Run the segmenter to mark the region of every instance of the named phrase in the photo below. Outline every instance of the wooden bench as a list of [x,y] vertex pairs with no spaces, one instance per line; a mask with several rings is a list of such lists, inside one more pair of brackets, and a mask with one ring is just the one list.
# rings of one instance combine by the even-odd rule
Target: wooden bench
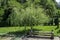
[[29,36],[32,37],[44,38],[47,38],[54,39],[54,32],[52,31],[32,31],[34,32],[29,32]]

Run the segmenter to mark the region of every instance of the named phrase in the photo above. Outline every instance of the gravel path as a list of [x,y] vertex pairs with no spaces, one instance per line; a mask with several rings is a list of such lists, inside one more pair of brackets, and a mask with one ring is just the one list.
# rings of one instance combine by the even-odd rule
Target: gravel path
[[[0,38],[0,40],[51,40],[53,39],[48,39],[36,38],[23,38],[23,39],[18,37],[14,38],[10,37],[2,37],[4,38]],[[59,40],[59,37],[54,37],[54,39],[52,40]]]
[[54,37],[54,39],[48,39],[36,38],[26,38],[26,40],[59,40],[59,37]]
[[0,40],[11,40],[13,38],[11,37],[2,37],[4,38],[0,38]]

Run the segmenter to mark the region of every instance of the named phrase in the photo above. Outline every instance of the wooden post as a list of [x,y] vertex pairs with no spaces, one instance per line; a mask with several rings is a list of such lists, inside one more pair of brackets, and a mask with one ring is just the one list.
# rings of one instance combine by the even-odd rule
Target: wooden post
[[51,39],[54,39],[54,33],[52,29],[51,34]]

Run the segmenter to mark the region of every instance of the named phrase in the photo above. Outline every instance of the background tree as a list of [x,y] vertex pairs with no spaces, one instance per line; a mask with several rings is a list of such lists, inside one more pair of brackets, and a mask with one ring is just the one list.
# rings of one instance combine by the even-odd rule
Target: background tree
[[[41,25],[45,23],[46,23],[50,24],[49,23],[52,25],[53,25],[55,18],[54,20],[54,16],[55,16],[59,15],[58,11],[56,7],[56,2],[55,4],[54,0],[0,0],[0,4],[1,2],[0,7],[0,13],[1,17],[0,15],[1,19],[1,22],[0,23],[2,24],[7,22],[7,25],[12,26],[21,26],[28,25],[26,26],[31,25]],[[6,18],[6,22],[2,22],[2,20],[5,20]],[[9,8],[13,9],[9,12]],[[60,9],[59,8],[59,10],[60,10]],[[8,16],[8,14],[9,14],[9,15]]]

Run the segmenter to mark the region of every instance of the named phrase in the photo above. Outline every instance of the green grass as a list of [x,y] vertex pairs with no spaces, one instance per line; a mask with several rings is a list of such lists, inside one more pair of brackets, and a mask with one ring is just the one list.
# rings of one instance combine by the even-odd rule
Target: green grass
[[21,31],[25,28],[23,27],[1,27],[0,29],[0,33],[5,33],[12,32],[15,31],[13,32],[18,31],[20,30]]
[[57,33],[59,29],[56,30],[56,27],[58,26],[38,26],[36,27],[35,25],[34,29],[36,29],[44,31],[52,31],[53,30],[54,31],[54,35],[57,36],[59,36],[60,34],[60,33]]
[[[6,33],[19,31],[22,31],[26,28],[24,27],[0,27],[0,34]],[[60,34],[60,33],[58,33],[56,32],[60,29],[55,30],[56,28],[56,26],[33,26],[33,29],[41,30],[42,31],[49,31],[54,30],[54,35],[56,36]],[[30,29],[30,27],[27,27],[26,30]]]

